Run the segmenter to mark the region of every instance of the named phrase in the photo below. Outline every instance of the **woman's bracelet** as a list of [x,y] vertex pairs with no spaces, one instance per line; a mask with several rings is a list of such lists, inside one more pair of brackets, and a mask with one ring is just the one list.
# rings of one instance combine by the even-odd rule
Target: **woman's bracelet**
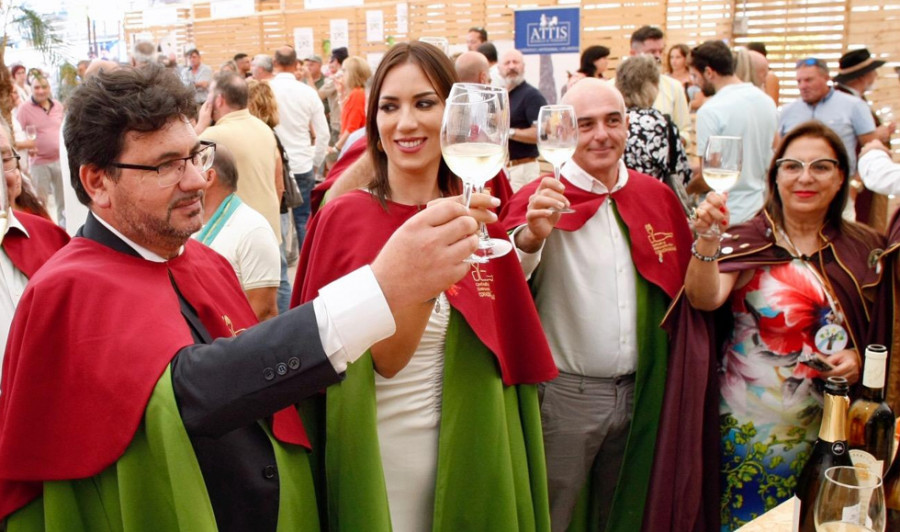
[[715,253],[711,256],[704,255],[698,252],[696,248],[697,244],[697,240],[691,245],[691,252],[694,257],[703,262],[713,262],[717,260],[721,255],[721,243],[718,247]]

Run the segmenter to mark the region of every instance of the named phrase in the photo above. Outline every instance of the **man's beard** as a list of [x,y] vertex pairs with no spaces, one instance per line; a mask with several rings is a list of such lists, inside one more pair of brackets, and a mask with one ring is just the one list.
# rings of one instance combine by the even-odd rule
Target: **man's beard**
[[503,78],[508,90],[510,90],[518,86],[524,82],[524,73],[520,73],[512,76],[507,76]]
[[716,94],[716,90],[714,85],[710,82],[704,79],[700,87],[702,92],[704,96],[708,97],[712,97]]

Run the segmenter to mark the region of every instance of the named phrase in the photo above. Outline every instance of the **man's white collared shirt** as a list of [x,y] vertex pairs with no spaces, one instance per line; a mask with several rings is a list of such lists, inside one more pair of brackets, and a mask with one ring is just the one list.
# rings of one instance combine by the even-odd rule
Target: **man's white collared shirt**
[[[594,215],[577,231],[554,230],[537,253],[529,254],[518,251],[526,275],[532,275],[536,305],[556,363],[560,371],[572,374],[608,378],[634,373],[637,364],[636,299],[636,272],[631,255],[628,238],[618,224],[611,201],[607,199]],[[607,194],[608,188],[570,160],[560,172],[575,187],[594,194]],[[612,192],[627,186],[628,174],[625,165],[620,160],[618,180]]]

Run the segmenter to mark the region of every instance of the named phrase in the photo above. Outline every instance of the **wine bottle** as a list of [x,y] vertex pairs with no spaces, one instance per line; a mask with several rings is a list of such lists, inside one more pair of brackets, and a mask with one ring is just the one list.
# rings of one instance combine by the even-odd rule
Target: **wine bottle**
[[883,486],[885,494],[885,504],[887,516],[887,522],[886,531],[896,531],[900,530],[900,460],[894,460],[885,477],[883,482]]
[[794,532],[815,532],[814,518],[815,502],[827,469],[837,466],[852,466],[848,450],[846,424],[849,401],[848,395],[849,387],[846,379],[842,377],[828,377],[825,388],[823,416],[817,440],[798,480],[795,498],[793,528]]
[[873,344],[866,348],[861,397],[852,403],[848,416],[849,428],[848,443],[853,455],[860,450],[869,454],[874,461],[875,473],[883,477],[888,469],[893,455],[894,434],[896,421],[893,411],[885,401],[885,384],[887,357],[887,348],[882,345]]

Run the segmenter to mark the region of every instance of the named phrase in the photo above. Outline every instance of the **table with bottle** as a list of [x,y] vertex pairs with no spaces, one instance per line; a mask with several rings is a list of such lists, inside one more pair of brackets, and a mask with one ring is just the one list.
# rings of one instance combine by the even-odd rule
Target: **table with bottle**
[[823,415],[818,439],[798,480],[796,495],[738,530],[742,532],[843,532],[873,532],[900,531],[900,460],[894,459],[897,447],[896,418],[885,400],[887,349],[880,345],[871,345],[866,348],[861,395],[850,405],[847,379],[829,376],[825,386]]

